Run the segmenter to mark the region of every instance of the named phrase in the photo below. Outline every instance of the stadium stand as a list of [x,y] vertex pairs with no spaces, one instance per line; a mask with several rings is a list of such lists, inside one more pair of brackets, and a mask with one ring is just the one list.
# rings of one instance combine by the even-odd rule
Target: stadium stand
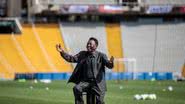
[[26,73],[29,68],[26,66],[25,65],[25,64],[18,52],[18,51],[15,46],[12,40],[11,35],[2,35],[1,33],[0,38],[0,50],[1,70],[3,71],[0,71],[4,74],[5,78],[11,78],[14,76],[10,75],[16,71],[20,73]]
[[34,33],[32,29],[32,25],[26,24],[27,25],[23,25],[23,29],[22,34],[20,37],[16,37],[16,38],[18,41],[18,42],[22,48],[24,52],[30,61],[32,65],[33,66],[34,66],[38,73],[39,72],[50,72],[51,70],[51,69],[48,64],[46,59],[45,58],[45,57],[42,52],[38,44],[38,40],[37,42],[35,35],[34,37]]
[[[59,27],[59,25],[55,24],[39,24],[35,25],[35,30],[31,24],[23,24],[23,30],[21,35],[1,34],[0,37],[0,67],[1,77],[6,78],[10,78],[10,79],[14,78],[14,73],[36,73],[45,72],[49,73],[62,72],[72,72],[72,65],[68,63],[67,63],[62,59],[61,59],[59,54],[56,50],[55,47],[56,43],[61,43],[62,47],[66,48],[62,39]],[[45,48],[46,54],[45,52],[46,55],[44,55],[43,49],[40,48]],[[49,58],[45,58],[47,57],[45,56],[48,55]],[[51,65],[48,64],[53,64],[53,68]],[[43,44],[41,45],[39,47],[39,44]],[[39,38],[40,40],[37,39]]]
[[[109,55],[109,58],[112,54],[116,58],[135,58],[137,61],[137,70],[128,70],[128,66],[125,66],[125,63],[118,67],[120,71],[116,65],[113,71],[124,72],[131,72],[138,73],[134,75],[131,73],[120,73],[120,78],[125,79],[132,79],[133,77],[137,79],[143,79],[156,77],[160,80],[167,79],[170,72],[176,73],[177,72],[181,73],[184,62],[183,56],[184,56],[184,32],[185,23],[181,22],[176,22],[164,23],[160,20],[154,19],[155,23],[152,23],[151,20],[144,19],[137,22],[108,23],[98,22],[93,23],[87,22],[77,22],[71,23],[67,22],[63,22],[59,24],[34,24],[34,26],[30,24],[22,24],[23,29],[21,35],[1,34],[0,37],[0,60],[1,76],[4,76],[4,78],[10,78],[14,77],[13,73],[49,73],[47,74],[36,74],[37,77],[48,78],[61,79],[70,77],[70,72],[72,72],[73,66],[61,59],[59,54],[55,51],[55,43],[61,43],[62,47],[71,54],[75,54],[82,50],[85,50],[87,39],[92,36],[98,38],[100,45],[98,50],[103,52]],[[116,79],[119,73],[112,73],[107,79]],[[152,75],[148,73],[153,72]],[[46,52],[44,55],[44,51]],[[52,64],[53,66],[49,65]],[[61,73],[54,73],[59,72]]]
[[[111,23],[106,23],[106,27],[107,41],[107,45],[109,54],[109,58],[110,56],[114,56],[116,58],[124,58],[123,54],[124,54],[122,49],[122,45],[121,32],[120,24],[119,23],[109,24]],[[116,64],[113,71],[123,72],[125,70],[124,65],[123,63],[120,63],[119,66],[117,65]]]
[[126,23],[122,22],[121,24],[122,36],[122,45],[124,50],[124,54],[125,58],[136,58],[137,62],[137,72],[151,72],[152,70],[153,58],[154,50],[154,42],[155,30],[155,26],[151,24],[143,24],[143,25],[139,23]]
[[1,78],[8,79],[13,79],[15,75],[14,72],[14,68],[10,65],[6,59],[2,54],[1,52],[0,54],[0,80]]
[[185,34],[185,30],[183,28],[185,27],[185,23],[181,22],[183,23],[168,23],[158,24],[157,27],[157,37],[156,48],[156,52],[155,71],[158,72],[168,72],[166,71],[173,72],[177,72],[181,73],[181,70],[184,63],[184,59],[181,57],[184,57],[185,54],[183,50],[184,50],[185,40],[184,42],[185,37],[184,32]]
[[57,43],[61,43],[61,45],[64,49],[65,47],[64,41],[61,34],[62,33],[58,24],[36,24],[35,26],[39,36],[42,42],[44,47],[45,47],[46,51],[47,52],[49,57],[50,57],[50,60],[53,64],[56,69],[56,70],[51,71],[54,72],[72,72],[72,68],[71,64],[68,63],[62,59],[61,58],[58,53],[59,52],[56,52],[55,46]]
[[108,53],[107,48],[107,43],[106,38],[107,40],[105,29],[105,24],[101,22],[96,23],[80,22],[72,23],[68,23],[62,22],[61,24],[62,34],[64,41],[68,50],[71,54],[76,54],[81,51],[84,50],[86,50],[86,46],[87,42],[90,37],[96,37],[99,41],[99,43],[98,50],[107,54]]
[[182,28],[184,27],[184,23],[157,23],[153,24],[149,23],[147,24],[143,22],[141,23],[123,23],[122,21],[121,27],[123,31],[122,32],[122,39],[124,51],[124,56],[127,57],[135,57],[137,61],[137,71],[142,72],[181,72],[182,67],[184,63],[184,58],[180,58],[184,56],[183,50],[184,50],[183,46],[185,43],[183,40],[185,39],[184,34],[183,36],[184,31]]
[[183,0],[140,0],[140,5],[184,5],[185,3],[185,1]]

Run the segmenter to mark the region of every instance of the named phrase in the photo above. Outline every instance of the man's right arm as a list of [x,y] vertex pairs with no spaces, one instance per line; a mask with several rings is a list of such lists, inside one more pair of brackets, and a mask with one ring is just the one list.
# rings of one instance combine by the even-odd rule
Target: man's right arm
[[80,54],[78,54],[74,56],[70,55],[64,51],[64,49],[60,46],[62,45],[58,44],[56,45],[56,49],[59,53],[60,51],[60,54],[66,61],[75,63],[78,62],[78,58]]
[[74,56],[70,55],[67,53],[63,51],[64,52],[60,52],[60,54],[66,61],[75,63],[79,61],[78,60],[79,54],[78,54]]

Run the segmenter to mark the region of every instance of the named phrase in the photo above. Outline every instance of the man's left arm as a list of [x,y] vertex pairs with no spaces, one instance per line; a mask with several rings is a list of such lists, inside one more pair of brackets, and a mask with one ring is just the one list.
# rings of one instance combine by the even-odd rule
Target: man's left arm
[[111,69],[114,67],[114,57],[112,55],[109,61],[107,57],[104,53],[103,55],[103,62],[105,65],[107,67]]

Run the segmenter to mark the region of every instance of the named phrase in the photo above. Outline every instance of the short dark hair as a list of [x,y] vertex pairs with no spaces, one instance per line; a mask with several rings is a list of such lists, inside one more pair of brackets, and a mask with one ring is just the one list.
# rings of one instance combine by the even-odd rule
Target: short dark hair
[[91,40],[95,41],[95,42],[98,47],[98,41],[95,37],[91,37],[90,36],[89,41]]

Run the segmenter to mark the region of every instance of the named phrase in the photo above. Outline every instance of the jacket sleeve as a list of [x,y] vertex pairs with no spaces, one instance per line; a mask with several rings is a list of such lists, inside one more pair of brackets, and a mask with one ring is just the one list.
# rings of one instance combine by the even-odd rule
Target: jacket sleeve
[[114,62],[110,62],[105,54],[102,54],[103,60],[104,65],[109,68],[112,69],[114,66]]
[[60,52],[60,54],[67,62],[76,63],[78,62],[80,55],[81,52],[73,56],[74,55],[69,55],[68,53],[64,52]]

